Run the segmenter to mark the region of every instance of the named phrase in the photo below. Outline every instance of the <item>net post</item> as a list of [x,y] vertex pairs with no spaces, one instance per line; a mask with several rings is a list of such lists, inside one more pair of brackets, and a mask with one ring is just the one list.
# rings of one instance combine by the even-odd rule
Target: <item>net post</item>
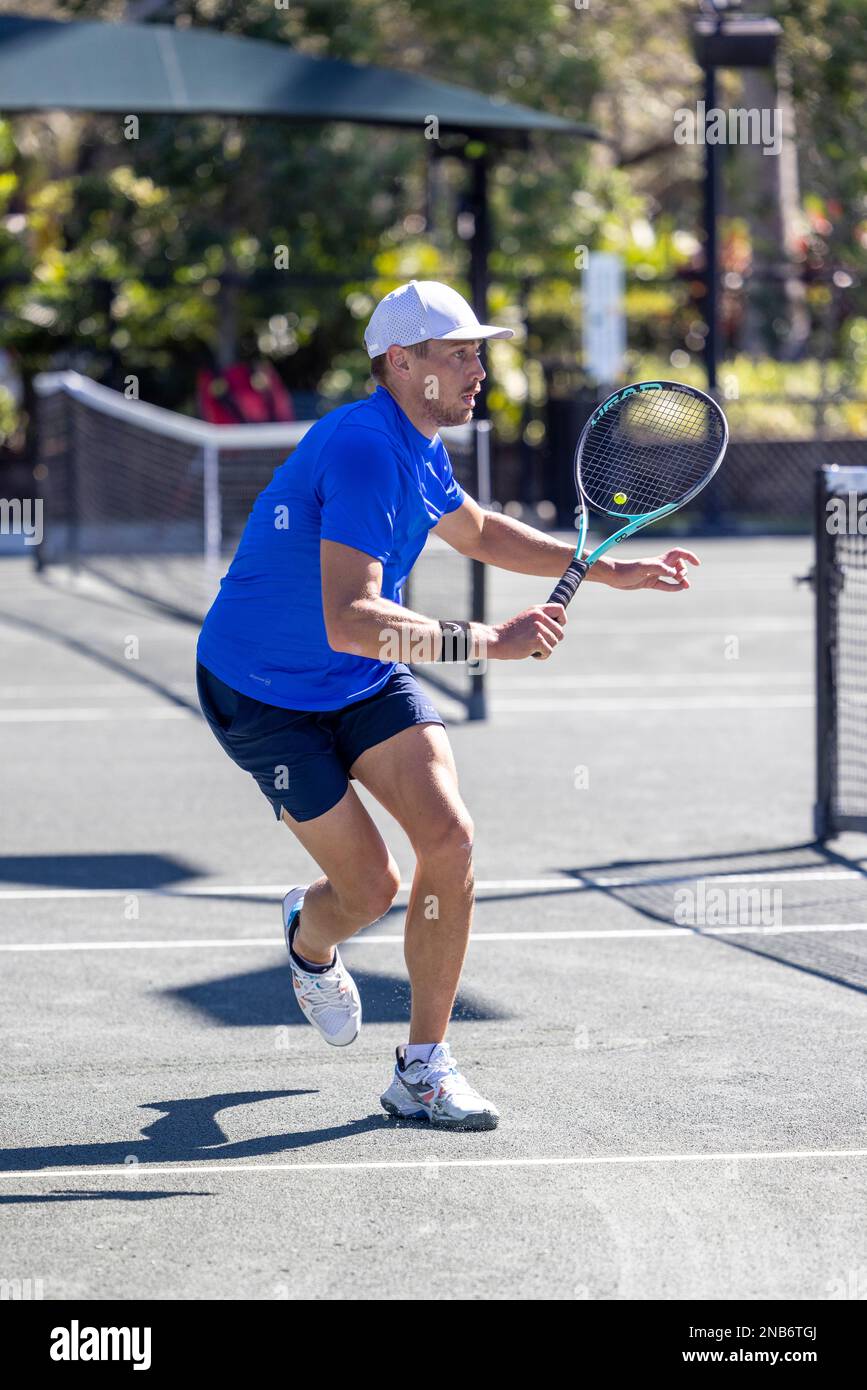
[[35,495],[42,508],[42,539],[34,549],[35,570],[40,573],[51,563],[64,563],[77,575],[81,565],[83,514],[80,471],[81,451],[85,446],[84,427],[74,389],[77,378],[75,372],[46,372],[37,373],[33,380],[35,400],[35,455],[37,463]]
[[209,578],[214,579],[219,571],[222,546],[222,522],[220,488],[220,461],[218,444],[212,441],[203,445],[203,495],[204,517],[204,558]]
[[[490,419],[481,419],[476,422],[474,432],[477,500],[484,509],[491,506],[491,443],[492,425]],[[487,577],[486,566],[475,559],[472,563],[472,620],[484,623],[487,611]],[[471,676],[468,715],[468,720],[483,720],[487,718],[487,698],[484,671],[474,671]]]
[[80,449],[83,444],[83,423],[79,403],[71,396],[66,402],[70,421],[67,439],[67,479],[69,504],[68,539],[69,564],[73,574],[78,575],[81,568],[82,507],[81,502]]
[[[40,574],[46,567],[49,561],[48,547],[46,537],[45,517],[52,500],[44,479],[52,477],[46,460],[49,453],[46,444],[53,386],[47,374],[37,374],[34,381],[36,427],[35,432],[35,453],[37,466],[34,472],[36,482],[35,497],[42,513],[42,532],[40,542],[33,547],[33,559],[35,571]],[[65,455],[68,455],[68,429],[64,433]],[[68,469],[68,457],[64,456],[63,470]],[[56,479],[53,483],[56,497]]]
[[833,567],[831,555],[831,537],[827,525],[825,471],[820,465],[815,474],[815,527],[816,677],[816,797],[813,820],[816,841],[823,841],[833,836],[833,804],[835,749],[835,681],[832,606],[833,602]]

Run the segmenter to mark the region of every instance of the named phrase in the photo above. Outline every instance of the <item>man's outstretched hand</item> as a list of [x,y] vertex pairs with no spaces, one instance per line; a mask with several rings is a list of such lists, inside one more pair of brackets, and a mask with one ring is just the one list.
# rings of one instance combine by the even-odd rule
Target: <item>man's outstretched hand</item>
[[676,592],[690,587],[687,565],[700,566],[699,558],[692,552],[681,548],[673,548],[656,557],[632,561],[628,560],[616,560],[611,562],[611,572],[605,577],[610,587],[623,590],[652,589],[665,592]]

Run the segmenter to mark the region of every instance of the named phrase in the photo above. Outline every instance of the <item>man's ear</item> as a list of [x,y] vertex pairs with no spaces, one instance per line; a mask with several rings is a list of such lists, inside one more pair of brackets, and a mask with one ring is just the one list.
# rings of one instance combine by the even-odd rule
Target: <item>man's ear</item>
[[[393,347],[388,349],[388,360],[393,369],[401,373],[405,373],[408,369],[408,360],[406,350],[401,347]],[[394,352],[395,356],[390,355]]]

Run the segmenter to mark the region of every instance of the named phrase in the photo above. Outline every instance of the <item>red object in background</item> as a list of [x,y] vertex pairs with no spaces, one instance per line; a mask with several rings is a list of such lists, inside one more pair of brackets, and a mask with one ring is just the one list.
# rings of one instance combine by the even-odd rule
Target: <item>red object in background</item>
[[201,369],[197,376],[197,403],[200,417],[211,424],[234,424],[294,421],[296,417],[291,398],[272,364],[267,361],[252,366],[241,363],[234,364],[221,373],[208,369]]

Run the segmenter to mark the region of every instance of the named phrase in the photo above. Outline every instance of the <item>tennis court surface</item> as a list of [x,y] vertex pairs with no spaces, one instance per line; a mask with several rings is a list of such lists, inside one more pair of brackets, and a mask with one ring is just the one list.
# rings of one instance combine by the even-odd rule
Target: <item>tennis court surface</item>
[[[449,1042],[463,1070],[503,1116],[495,1133],[454,1135],[389,1121],[378,1106],[409,1014],[400,906],[342,950],[364,996],[365,1028],[346,1052],[328,1049],[295,1009],[284,959],[278,900],[289,885],[312,877],[311,864],[241,773],[221,753],[197,712],[192,678],[195,629],[88,574],[73,584],[59,568],[38,579],[22,559],[2,562],[0,754],[5,772],[0,929],[4,985],[4,1134],[0,1183],[7,1269],[41,1282],[45,1298],[203,1299],[830,1299],[867,1297],[867,1236],[858,1220],[867,1189],[862,1038],[867,974],[867,838],[850,834],[823,851],[811,842],[814,792],[813,597],[793,580],[811,565],[811,542],[801,539],[696,542],[704,563],[689,595],[619,594],[589,584],[570,611],[569,639],[549,663],[491,664],[488,722],[465,722],[462,706],[444,700],[465,797],[477,824],[478,911]],[[490,574],[491,620],[545,597],[549,582]],[[408,882],[413,861],[400,831],[374,809]],[[660,547],[651,535],[632,554]]]

